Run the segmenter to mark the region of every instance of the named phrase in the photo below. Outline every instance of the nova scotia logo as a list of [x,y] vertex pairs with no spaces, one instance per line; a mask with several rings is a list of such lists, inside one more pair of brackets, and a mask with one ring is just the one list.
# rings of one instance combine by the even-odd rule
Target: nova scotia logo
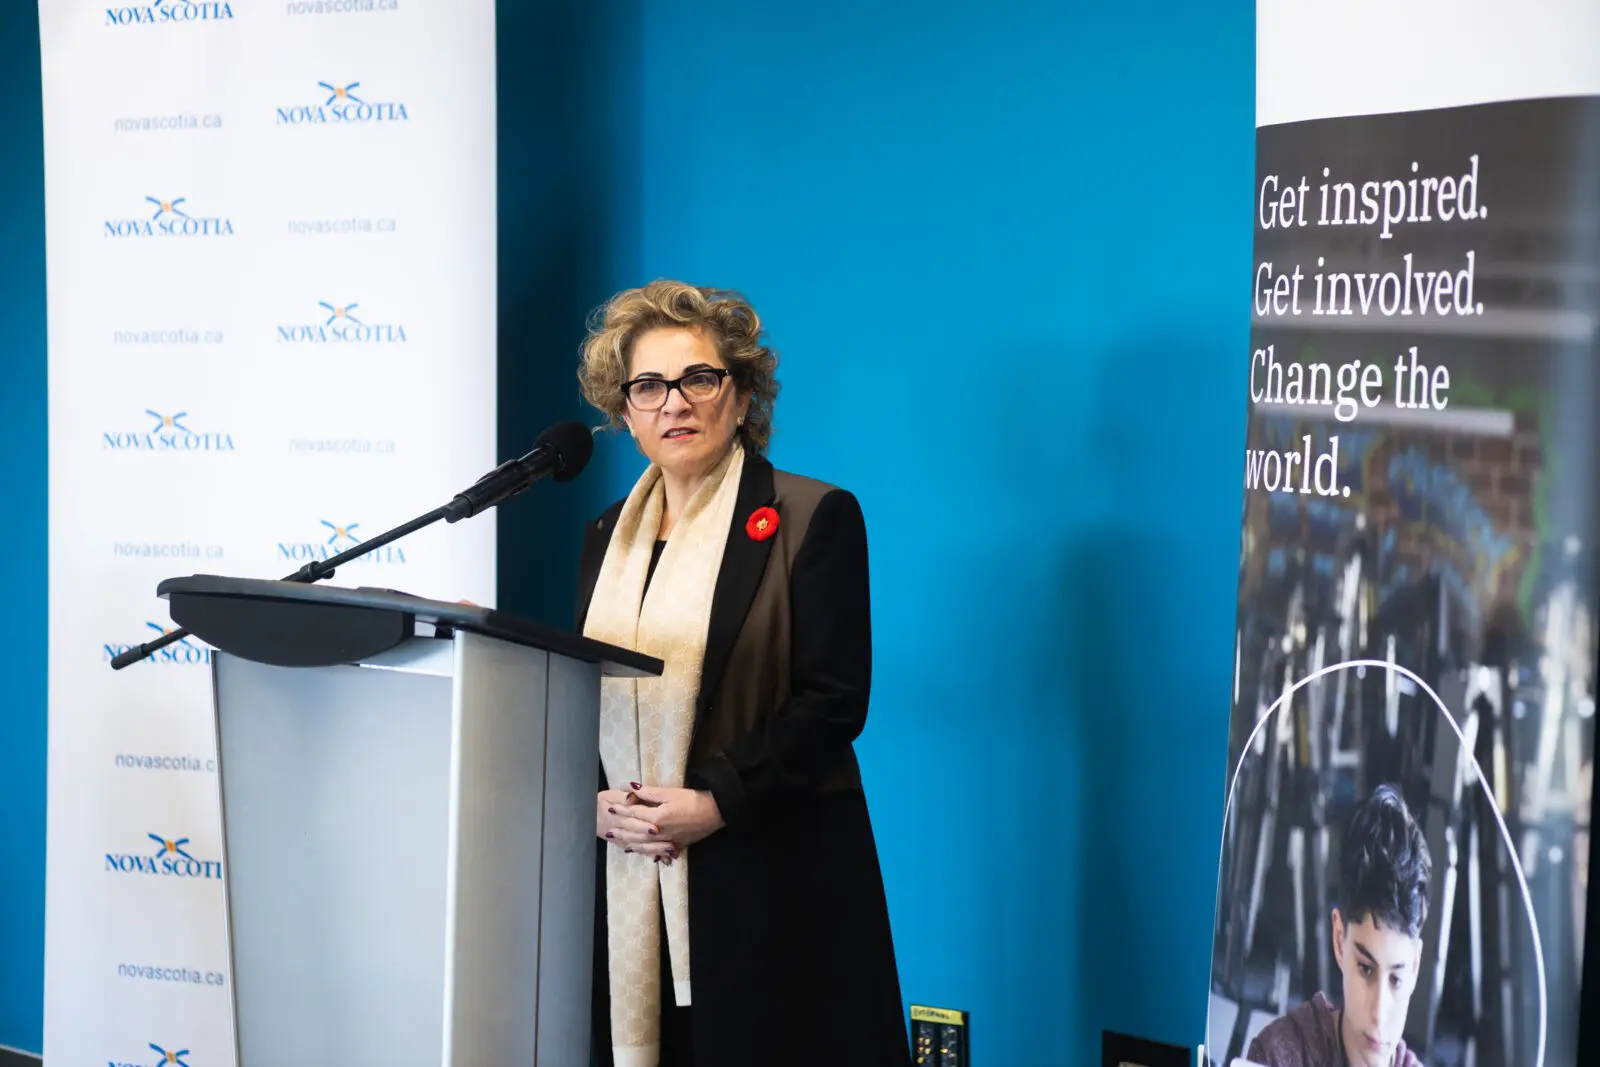
[[150,1048],[160,1056],[159,1065],[167,1065],[167,1067],[190,1067],[183,1058],[189,1054],[189,1049],[182,1049],[170,1051],[150,1042]]
[[156,237],[222,237],[234,235],[232,220],[225,217],[205,215],[184,206],[187,201],[186,196],[166,199],[146,195],[143,200],[154,207],[153,213],[106,220],[104,224],[104,237],[109,238],[130,239]]
[[142,852],[117,854],[105,853],[105,870],[112,873],[167,877],[193,878],[205,880],[221,879],[223,865],[218,861],[196,857],[188,837],[170,838],[152,833],[147,836],[157,847]]
[[155,205],[157,209],[152,219],[159,220],[164,216],[174,216],[180,218],[190,218],[185,212],[178,210],[176,205],[182,204],[187,198],[181,197],[171,201],[163,201],[146,195],[145,200]]
[[109,1060],[109,1067],[193,1067],[185,1058],[190,1055],[190,1049],[177,1049],[169,1050],[154,1043],[149,1043],[148,1048],[161,1058],[152,1063],[145,1057],[135,1060]]
[[408,340],[403,325],[368,320],[365,312],[357,314],[358,303],[338,304],[320,300],[317,305],[322,309],[314,322],[277,326],[279,343],[304,344],[352,343],[361,344],[381,344],[404,343]]
[[108,450],[146,452],[233,452],[235,446],[230,434],[213,430],[194,430],[186,421],[190,414],[183,410],[168,414],[145,408],[146,421],[125,428],[105,431],[102,435],[102,448]]
[[[183,666],[205,666],[211,663],[212,649],[196,643],[189,637],[184,637],[145,657],[144,663],[156,665]],[[107,662],[135,648],[136,644],[111,642],[102,644],[102,659]],[[147,641],[153,641],[165,636],[173,629],[148,620],[145,627],[151,632],[144,635]]]
[[409,116],[403,103],[385,100],[366,92],[357,92],[362,84],[358,81],[345,84],[319,83],[318,102],[276,108],[276,124],[281,126],[322,125],[356,125],[409,121]]
[[322,519],[322,525],[333,531],[327,540],[327,544],[335,546],[337,551],[343,551],[360,543],[360,539],[350,532],[360,524],[354,523],[342,527]]
[[158,0],[153,4],[113,7],[106,8],[105,25],[112,26],[172,24],[181,22],[231,20],[234,16],[229,3],[206,0],[199,2],[185,2],[181,0]]
[[358,326],[366,325],[352,314],[356,304],[341,306],[335,306],[323,301],[319,301],[320,306],[329,311],[329,316],[323,325],[332,325],[337,321],[351,323]]
[[[305,541],[286,541],[277,543],[277,557],[280,561],[299,564],[328,559],[362,544],[362,539],[353,532],[361,524],[357,522],[340,524],[320,519],[321,530],[313,538]],[[404,549],[396,544],[380,546],[369,553],[350,561],[347,565],[355,564],[402,565],[407,562]]]

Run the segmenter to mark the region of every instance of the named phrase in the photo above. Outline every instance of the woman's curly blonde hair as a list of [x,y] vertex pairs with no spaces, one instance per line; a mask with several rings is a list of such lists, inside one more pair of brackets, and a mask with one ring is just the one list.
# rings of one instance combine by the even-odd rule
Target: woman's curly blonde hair
[[775,374],[778,356],[764,341],[761,319],[748,301],[736,291],[695,286],[672,280],[656,280],[644,286],[619,292],[590,316],[578,374],[585,399],[607,417],[607,427],[621,429],[626,402],[621,386],[627,379],[633,343],[651,329],[677,327],[700,331],[714,343],[737,389],[751,398],[740,432],[757,454],[765,454],[770,441],[774,403],[779,389]]

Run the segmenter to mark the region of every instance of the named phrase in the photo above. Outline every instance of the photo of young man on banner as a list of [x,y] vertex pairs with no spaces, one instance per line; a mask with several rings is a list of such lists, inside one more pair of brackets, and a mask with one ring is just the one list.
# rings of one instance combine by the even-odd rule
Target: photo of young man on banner
[[1424,837],[1397,790],[1385,784],[1359,805],[1340,843],[1336,902],[1332,914],[1332,945],[1342,988],[1338,1007],[1321,991],[1289,1014],[1268,1025],[1249,1045],[1248,1059],[1265,1067],[1336,1067],[1343,1064],[1360,1064],[1364,1067],[1416,1067],[1420,1062],[1402,1039],[1411,999],[1419,978],[1423,956],[1423,927],[1429,908],[1429,891],[1432,863]]

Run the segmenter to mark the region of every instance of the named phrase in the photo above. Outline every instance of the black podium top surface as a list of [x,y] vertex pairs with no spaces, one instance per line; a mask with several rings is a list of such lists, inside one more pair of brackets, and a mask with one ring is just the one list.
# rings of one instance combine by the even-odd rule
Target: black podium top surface
[[206,575],[165,579],[158,585],[157,595],[169,601],[172,620],[220,650],[251,660],[285,666],[325,666],[355,662],[392,647],[412,635],[415,621],[471,632],[601,665],[608,676],[657,676],[665,665],[658,659],[492,609],[427,599],[395,590]]

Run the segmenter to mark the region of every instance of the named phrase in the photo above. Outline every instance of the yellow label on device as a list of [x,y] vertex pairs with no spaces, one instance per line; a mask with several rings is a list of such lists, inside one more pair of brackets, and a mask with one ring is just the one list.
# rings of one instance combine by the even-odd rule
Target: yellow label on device
[[911,1005],[911,1017],[913,1021],[941,1023],[960,1026],[964,1024],[963,1013],[945,1009],[915,1005]]

